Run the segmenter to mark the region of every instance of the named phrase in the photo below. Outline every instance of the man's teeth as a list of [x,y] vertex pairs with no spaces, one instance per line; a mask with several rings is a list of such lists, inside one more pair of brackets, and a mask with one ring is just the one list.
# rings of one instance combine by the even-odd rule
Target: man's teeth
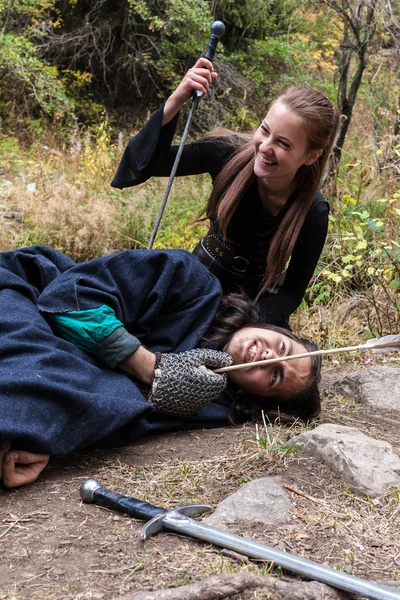
[[256,354],[257,349],[257,345],[255,344],[253,344],[249,350],[248,355],[248,362],[254,361],[253,360]]

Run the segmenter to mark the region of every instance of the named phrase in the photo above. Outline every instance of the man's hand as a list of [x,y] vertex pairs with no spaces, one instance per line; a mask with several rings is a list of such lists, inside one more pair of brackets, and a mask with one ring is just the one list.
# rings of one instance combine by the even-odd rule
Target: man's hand
[[151,392],[148,399],[159,412],[183,418],[188,417],[210,402],[217,399],[224,390],[227,384],[227,375],[214,373],[211,369],[232,365],[232,357],[224,352],[208,349],[195,349],[177,354],[166,353],[162,357],[159,366],[155,369]]
[[50,457],[46,455],[16,450],[10,451],[10,442],[0,450],[0,477],[3,481],[4,486],[10,488],[29,484],[35,481],[46,466]]
[[139,379],[147,384],[151,384],[153,376],[155,361],[155,354],[142,346],[140,346],[134,353],[122,361],[118,366],[120,369],[132,376]]

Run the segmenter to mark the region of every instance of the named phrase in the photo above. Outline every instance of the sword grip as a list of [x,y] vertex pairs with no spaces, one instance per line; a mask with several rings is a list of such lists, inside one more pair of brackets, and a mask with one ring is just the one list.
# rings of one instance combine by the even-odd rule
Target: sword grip
[[[214,21],[211,26],[211,36],[207,48],[206,52],[204,56],[207,59],[211,61],[213,60],[220,37],[224,34],[225,30],[225,26],[223,22],[219,21]],[[201,98],[203,94],[200,90],[196,90],[194,94],[194,98]]]
[[126,496],[110,491],[103,487],[97,480],[89,479],[84,482],[80,487],[80,494],[83,501],[87,503],[91,503],[124,513],[130,516],[141,520],[148,521],[156,516],[167,512],[165,509],[154,506],[146,502],[141,501],[135,498]]
[[213,60],[220,37],[224,34],[225,30],[225,25],[220,21],[214,21],[211,26],[211,35],[205,55],[205,59],[206,58],[211,61]]

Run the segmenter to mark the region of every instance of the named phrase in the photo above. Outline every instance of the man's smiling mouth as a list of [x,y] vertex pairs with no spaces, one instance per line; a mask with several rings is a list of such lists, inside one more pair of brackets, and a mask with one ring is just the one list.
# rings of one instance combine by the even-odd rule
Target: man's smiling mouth
[[246,362],[253,362],[257,352],[257,345],[255,342],[250,348],[248,352],[248,361]]

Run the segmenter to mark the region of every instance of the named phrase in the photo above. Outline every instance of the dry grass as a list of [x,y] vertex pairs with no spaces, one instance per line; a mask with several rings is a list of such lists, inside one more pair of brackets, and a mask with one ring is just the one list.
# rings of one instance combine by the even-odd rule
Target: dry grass
[[[287,441],[294,435],[304,430],[300,425],[289,428],[267,426],[257,431],[250,427],[245,428],[242,441],[229,448],[224,456],[201,461],[174,460],[168,463],[162,462],[138,468],[122,464],[115,464],[111,467],[113,488],[169,508],[177,505],[195,502],[216,504],[249,480],[270,475],[279,475],[293,502],[292,516],[287,524],[278,528],[260,524],[256,527],[246,522],[237,524],[239,531],[244,535],[272,546],[301,555],[329,566],[372,579],[397,579],[400,567],[400,543],[396,532],[399,526],[400,494],[395,491],[373,500],[351,493],[347,486],[334,478],[323,465],[317,465],[313,460],[291,451]],[[167,534],[160,545],[160,539],[150,541],[146,546],[152,561],[146,561],[143,554],[139,569],[135,574],[135,590],[154,586],[154,567],[161,575],[156,587],[180,585],[216,573],[226,573],[246,570],[265,573],[271,566],[257,567],[252,563],[246,565],[222,556],[218,550],[182,540],[178,543],[174,536]],[[103,469],[106,475],[111,471],[109,465]]]
[[[35,244],[48,245],[64,252],[79,261],[118,250],[146,247],[165,191],[166,179],[154,180],[142,185],[122,191],[112,188],[110,184],[116,170],[122,150],[128,140],[120,137],[117,147],[109,142],[107,135],[106,124],[101,124],[95,135],[83,134],[78,131],[72,132],[68,145],[61,150],[57,149],[54,139],[49,141],[49,146],[39,145],[30,151],[20,149],[9,157],[0,144],[0,152],[3,156],[4,182],[0,181],[1,205],[0,209],[3,225],[0,230],[0,244],[2,249],[11,249],[19,246]],[[192,249],[207,227],[205,223],[195,223],[208,195],[210,186],[209,177],[192,177],[175,180],[156,242],[155,247],[177,247]]]
[[[236,522],[237,531],[247,537],[367,579],[388,582],[399,579],[400,543],[398,539],[400,494],[394,491],[376,499],[354,494],[323,465],[290,449],[289,438],[305,430],[299,423],[287,428],[265,424],[259,427],[245,426],[236,430],[224,430],[225,451],[215,453],[207,440],[201,447],[207,458],[190,460],[179,454],[143,465],[124,460],[124,455],[112,450],[98,465],[87,453],[75,465],[75,477],[68,476],[68,472],[58,481],[48,481],[30,492],[34,504],[48,500],[40,512],[31,510],[19,513],[14,500],[0,524],[3,571],[8,563],[21,570],[16,585],[0,590],[0,600],[29,598],[51,600],[61,597],[66,600],[83,598],[110,599],[142,589],[155,589],[188,584],[214,574],[245,572],[280,575],[280,569],[268,564],[246,563],[206,544],[166,533],[151,538],[143,547],[138,538],[140,522],[91,505],[78,505],[76,488],[86,476],[93,476],[110,488],[168,508],[191,502],[215,505],[249,480],[270,475],[279,476],[293,504],[291,514],[286,524],[276,527],[260,523]],[[378,413],[366,412],[366,407],[332,398],[325,402],[323,418],[356,426],[372,435],[383,431],[396,448],[400,445],[400,437],[394,421],[378,422]],[[202,433],[188,438],[186,444],[202,443]],[[155,456],[158,442],[156,437],[153,441]],[[250,598],[262,598],[258,593]]]

